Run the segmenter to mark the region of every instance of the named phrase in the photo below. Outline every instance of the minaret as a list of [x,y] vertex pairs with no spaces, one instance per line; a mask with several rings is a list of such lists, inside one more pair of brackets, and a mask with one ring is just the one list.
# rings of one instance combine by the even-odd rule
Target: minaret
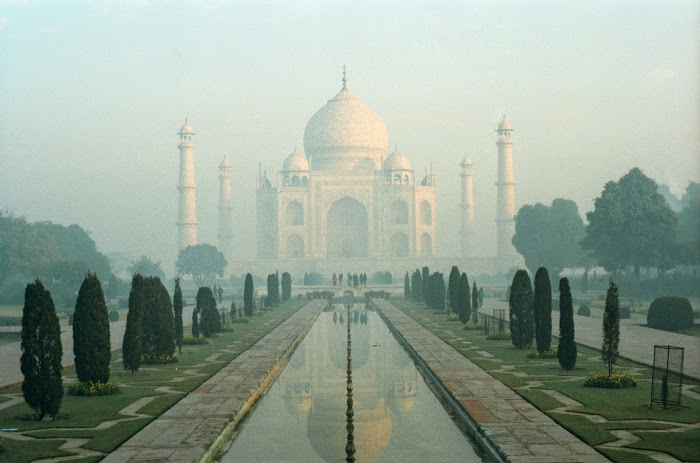
[[219,222],[218,245],[218,250],[222,252],[227,260],[231,260],[232,247],[233,243],[232,226],[231,180],[231,165],[225,157],[219,167],[219,179],[220,183],[219,190]]
[[178,249],[181,250],[189,246],[197,245],[197,227],[195,189],[193,151],[194,150],[193,137],[195,134],[192,128],[188,123],[186,118],[185,124],[180,129],[180,143],[178,147],[180,151],[180,172],[178,190],[179,190],[178,231]]
[[515,232],[514,212],[514,186],[512,156],[512,130],[510,125],[506,120],[504,116],[497,129],[498,137],[497,145],[498,147],[498,179],[496,183],[497,189],[497,214],[496,218],[497,226],[497,257],[502,258],[515,257],[517,254],[512,244],[512,238]]
[[461,175],[462,183],[462,202],[460,206],[461,210],[461,245],[462,257],[466,258],[473,257],[473,247],[472,247],[474,228],[474,210],[472,172],[472,162],[466,155],[460,165],[462,169]]

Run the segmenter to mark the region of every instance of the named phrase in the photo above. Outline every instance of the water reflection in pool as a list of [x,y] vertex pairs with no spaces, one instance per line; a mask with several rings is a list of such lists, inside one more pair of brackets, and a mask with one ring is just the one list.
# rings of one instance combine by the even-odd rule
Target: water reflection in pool
[[346,426],[346,391],[347,323],[352,322],[352,352],[354,395],[354,439],[356,450],[355,457],[357,462],[404,462],[409,461],[458,462],[481,461],[467,439],[454,424],[424,381],[407,354],[396,341],[377,313],[364,311],[364,306],[356,305],[348,316],[342,305],[336,305],[336,312],[325,312],[321,314],[276,381],[241,427],[229,450],[220,460],[226,462],[271,461],[302,462],[326,461],[331,462],[345,462]]

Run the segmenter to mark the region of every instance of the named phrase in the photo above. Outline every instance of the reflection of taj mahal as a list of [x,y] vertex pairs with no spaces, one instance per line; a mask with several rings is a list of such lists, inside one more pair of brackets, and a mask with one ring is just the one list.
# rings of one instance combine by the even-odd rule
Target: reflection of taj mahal
[[261,172],[257,186],[257,253],[259,258],[305,259],[377,259],[421,257],[433,257],[436,253],[435,227],[436,205],[436,189],[432,172],[417,181],[408,160],[396,150],[387,157],[387,130],[381,118],[365,103],[350,92],[344,77],[342,90],[316,113],[307,124],[304,135],[305,156],[295,151],[287,157],[277,177],[277,187]]

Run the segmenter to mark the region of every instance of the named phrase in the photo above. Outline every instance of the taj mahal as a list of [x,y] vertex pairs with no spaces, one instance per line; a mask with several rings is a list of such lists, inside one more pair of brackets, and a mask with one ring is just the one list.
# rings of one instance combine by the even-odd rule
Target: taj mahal
[[[217,247],[228,260],[230,272],[237,273],[239,264],[263,274],[281,268],[296,272],[325,272],[346,269],[355,271],[406,270],[425,265],[441,266],[443,259],[455,263],[455,256],[441,258],[436,237],[437,193],[436,179],[431,168],[420,174],[413,169],[409,160],[396,149],[389,153],[387,129],[381,117],[369,106],[350,91],[343,70],[342,89],[311,117],[304,130],[302,154],[296,149],[287,156],[276,176],[270,177],[259,168],[256,185],[256,259],[252,262],[236,262],[232,259],[235,236],[231,190],[231,164],[224,158],[219,167],[219,230]],[[515,265],[520,259],[511,243],[514,232],[514,192],[511,127],[504,117],[498,127],[497,227],[497,257],[487,258],[473,256],[474,210],[472,179],[472,163],[466,156],[460,165],[461,177],[460,220],[461,261],[467,261],[484,271],[495,271]],[[197,227],[194,173],[194,130],[187,120],[179,131],[180,171],[179,186],[178,249],[197,244]]]

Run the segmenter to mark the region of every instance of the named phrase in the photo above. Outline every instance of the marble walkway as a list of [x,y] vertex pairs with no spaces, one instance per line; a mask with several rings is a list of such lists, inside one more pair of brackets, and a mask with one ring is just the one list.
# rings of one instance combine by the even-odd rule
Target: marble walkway
[[[619,352],[621,357],[650,366],[653,365],[654,345],[671,345],[685,348],[684,361],[684,373],[693,379],[700,380],[700,338],[692,336],[649,328],[641,325],[639,320],[628,320],[620,320],[620,333]],[[575,342],[599,350],[602,343],[602,318],[587,317],[575,315]],[[483,306],[478,312],[492,315],[495,309],[504,309],[507,318],[508,310],[508,303],[502,300],[486,299]],[[552,335],[559,336],[559,311],[552,311]]]
[[179,462],[208,461],[216,451],[218,446],[225,441],[227,433],[232,430],[271,381],[275,379],[286,360],[303,338],[327,302],[323,300],[313,300],[235,359],[195,390],[101,461],[108,463],[137,462]]
[[576,462],[607,462],[606,458],[563,428],[502,383],[489,375],[453,348],[385,300],[376,299],[376,306],[410,345],[421,361],[428,367],[474,422],[478,432],[496,447],[501,456],[507,461],[517,463]]

